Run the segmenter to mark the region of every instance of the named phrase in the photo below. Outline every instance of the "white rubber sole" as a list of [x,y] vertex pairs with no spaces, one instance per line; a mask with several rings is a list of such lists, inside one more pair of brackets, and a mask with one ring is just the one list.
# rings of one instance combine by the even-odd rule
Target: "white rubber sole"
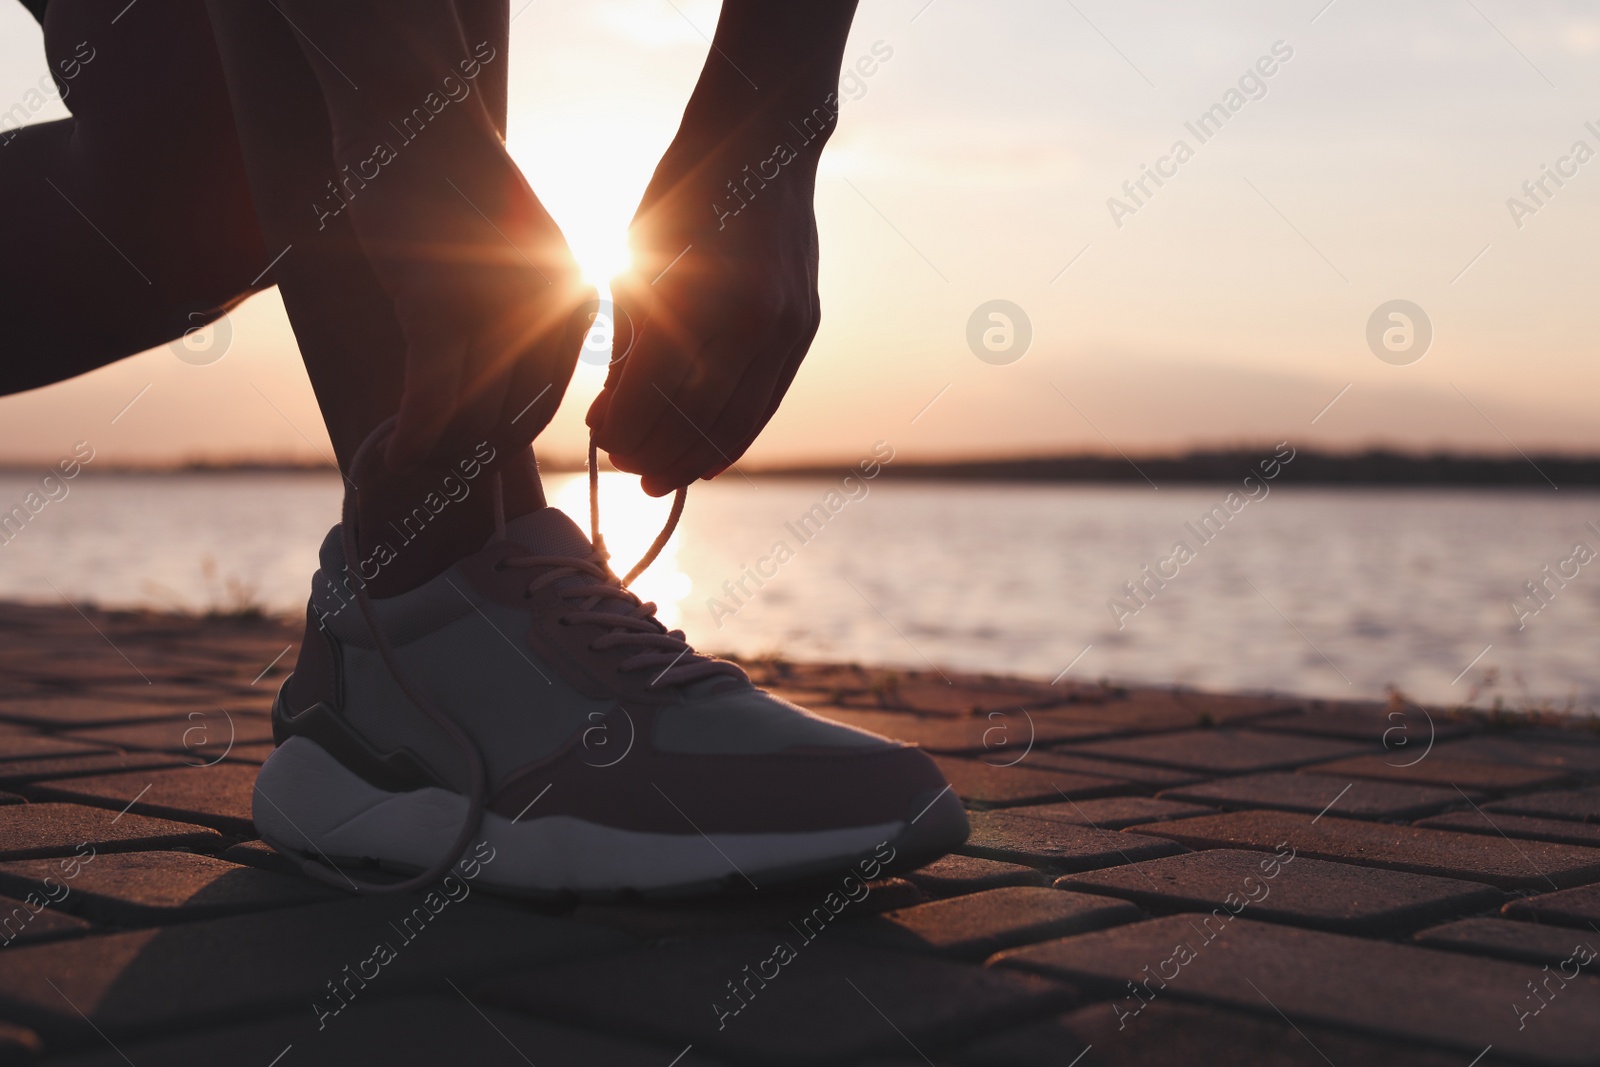
[[[904,821],[805,833],[737,834],[665,834],[621,830],[565,815],[511,819],[486,811],[477,839],[493,846],[495,859],[484,865],[474,884],[511,893],[669,892],[712,885],[734,875],[761,886],[763,875],[822,869],[871,854],[877,845],[896,839],[906,827]],[[273,751],[258,775],[253,796],[254,825],[264,840],[280,851],[313,857],[371,860],[394,869],[427,869],[452,846],[468,813],[467,797],[435,786],[396,794],[381,790],[360,778],[314,742],[297,735]]]

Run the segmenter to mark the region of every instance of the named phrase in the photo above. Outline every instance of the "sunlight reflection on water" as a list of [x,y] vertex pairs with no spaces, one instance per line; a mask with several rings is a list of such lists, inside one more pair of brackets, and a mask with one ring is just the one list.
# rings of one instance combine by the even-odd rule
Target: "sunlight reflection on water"
[[[1209,486],[1175,488],[881,483],[803,532],[796,524],[835,484],[827,480],[727,479],[693,488],[680,530],[636,590],[659,604],[663,619],[706,649],[923,667],[929,664],[1053,677],[1089,647],[1069,676],[1370,698],[1394,683],[1418,700],[1460,702],[1492,670],[1507,701],[1600,706],[1600,569],[1586,567],[1519,630],[1510,604],[1528,581],[1569,555],[1576,540],[1600,547],[1586,521],[1600,522],[1600,495],[1585,492],[1280,489],[1244,510],[1119,628],[1107,603],[1170,551],[1174,540],[1227,490]],[[50,583],[75,600],[194,609],[227,603],[229,581],[274,611],[300,611],[321,537],[338,512],[339,482],[333,475],[84,475],[0,550],[0,596],[60,602]],[[629,567],[658,533],[670,501],[645,498],[632,478],[610,473],[602,480],[604,529],[619,569]],[[581,474],[550,477],[549,496],[587,530],[586,485]],[[0,502],[21,499],[31,480],[0,474]],[[793,558],[774,561],[779,541]]]

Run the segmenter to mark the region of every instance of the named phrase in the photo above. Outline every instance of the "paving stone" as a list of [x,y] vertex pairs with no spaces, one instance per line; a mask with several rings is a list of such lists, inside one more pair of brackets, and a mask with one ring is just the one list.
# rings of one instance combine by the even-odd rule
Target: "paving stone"
[[85,921],[50,907],[51,899],[60,897],[60,890],[51,885],[49,895],[19,891],[16,898],[0,896],[0,948],[84,933],[91,928]]
[[833,695],[825,690],[808,687],[779,684],[763,679],[759,671],[753,670],[749,663],[741,663],[755,684],[774,695],[825,717],[829,717],[839,706]]
[[806,888],[739,893],[682,900],[580,903],[571,913],[573,919],[617,929],[643,939],[683,938],[732,933],[757,929],[786,931],[810,917],[814,923],[829,923],[835,918],[869,915],[920,904],[924,899],[921,890],[907,880],[894,878],[865,883],[842,879]]
[[81,689],[96,681],[143,682],[127,662],[112,654],[108,657],[98,656],[80,639],[77,649],[67,647],[46,648],[35,638],[25,650],[14,645],[0,659],[0,669],[10,678],[41,687]]
[[1600,958],[1600,934],[1532,923],[1493,918],[1473,917],[1427,929],[1415,935],[1415,941],[1426,946],[1556,967],[1574,959],[1565,971],[1572,971],[1582,964],[1585,957]]
[[169,1034],[178,1026],[190,1027],[279,1010],[302,1012],[307,1019],[339,1006],[327,983],[349,990],[343,999],[358,1005],[369,991],[360,985],[364,972],[373,1000],[438,986],[442,976],[460,977],[497,968],[608,954],[634,942],[614,932],[528,913],[475,895],[451,903],[440,894],[437,914],[418,896],[355,899],[9,949],[0,976],[0,1015],[29,1025],[52,1042],[92,1041],[94,1033],[82,1015],[112,1038]]
[[1037,751],[1029,755],[1027,764],[1035,769],[1064,771],[1106,779],[1126,781],[1138,786],[1140,791],[1154,791],[1202,781],[1207,777],[1194,772],[1078,755],[1069,747],[1058,750]]
[[830,707],[817,712],[824,717],[915,744],[930,752],[945,754],[974,754],[997,767],[1025,759],[1033,747],[1076,740],[1107,737],[1119,733],[1117,727],[1049,718],[1044,712],[1036,714],[1018,709],[1007,711],[992,711],[982,716],[921,716],[909,713]]
[[935,760],[958,796],[967,804],[985,807],[1000,807],[1066,798],[1080,799],[1132,792],[1128,782],[1022,765],[1006,767],[975,760],[936,756]]
[[1489,763],[1475,760],[1454,760],[1432,754],[1418,762],[1405,767],[1396,755],[1367,755],[1303,767],[1305,773],[1323,774],[1346,778],[1361,778],[1413,783],[1497,794],[1558,786],[1570,780],[1572,776],[1561,769]]
[[1475,833],[1503,835],[1514,838],[1547,841],[1578,845],[1600,846],[1600,825],[1563,820],[1545,819],[1499,813],[1491,814],[1480,810],[1449,813],[1418,821],[1418,825],[1438,829]]
[[1161,793],[1163,799],[1191,801],[1229,810],[1266,808],[1319,814],[1326,809],[1342,817],[1370,819],[1411,819],[1485,797],[1482,792],[1468,790],[1465,797],[1454,789],[1361,779],[1340,780],[1328,775],[1310,775],[1293,772],[1272,772],[1180,787]]
[[0,861],[72,855],[83,843],[100,852],[173,848],[215,849],[223,843],[221,835],[209,828],[131,813],[121,815],[108,809],[61,803],[35,803],[0,807]]
[[856,663],[796,663],[773,657],[744,659],[740,661],[759,684],[768,688],[779,686],[835,694],[854,694],[864,692],[889,672],[871,670]]
[[[118,1043],[123,1055],[101,1044],[100,1049],[50,1061],[53,1067],[127,1067],[129,1061],[142,1067],[214,1067],[220,1060],[255,1067],[266,1067],[283,1054],[279,1067],[340,1067],[407,1064],[484,1067],[594,1067],[666,1067],[684,1047],[656,1046],[546,1023],[490,1006],[470,1004],[441,983],[441,995],[354,1002],[319,1029],[312,1013],[302,1009],[290,1014],[148,1041]],[[673,1067],[714,1067],[713,1062],[690,1050]]]
[[1504,914],[1510,917],[1566,926],[1582,927],[1591,930],[1600,925],[1600,886],[1582,886],[1561,891],[1551,892],[1510,902],[1502,909]]
[[[1325,1067],[1329,1063],[1367,1067],[1465,1067],[1461,1057],[1407,1043],[1376,1040],[1306,1023],[1297,1029],[1283,1020],[1262,1018],[1214,1006],[1159,1000],[1146,1007],[1135,1019],[1122,1026],[1110,1005],[1099,1004],[983,1038],[949,1054],[948,1061],[958,1067],[1068,1067],[1076,1062],[1093,1067],[1146,1067],[1172,1065],[1187,1067]],[[1504,1062],[1491,1055],[1472,1067],[1493,1067]]]
[[[304,877],[291,877],[192,853],[155,851],[98,855],[83,864],[75,860],[31,860],[0,863],[0,890],[17,896],[62,884],[67,891],[56,907],[95,921],[131,927],[195,920],[338,899],[341,893]],[[73,877],[63,876],[70,862]]]
[[1485,810],[1541,818],[1600,823],[1600,789],[1591,788],[1579,790],[1550,791],[1509,798],[1483,805]]
[[972,833],[960,851],[964,854],[1044,868],[1059,872],[1082,871],[1171,855],[1184,850],[1168,841],[1123,831],[1109,831],[1017,816],[1004,812],[977,812],[970,816]]
[[50,727],[71,728],[153,720],[173,715],[172,709],[144,700],[113,700],[105,698],[63,694],[56,696],[15,699],[0,698],[0,720]]
[[1138,832],[1173,839],[1193,848],[1237,848],[1274,849],[1283,841],[1307,857],[1483,882],[1507,889],[1573,885],[1600,879],[1600,850],[1536,841],[1511,842],[1502,838],[1343,819],[1276,812],[1244,812],[1138,826]]
[[299,859],[279,853],[264,841],[251,840],[232,845],[218,854],[220,858],[231,862],[303,878],[302,863]]
[[866,689],[840,693],[837,703],[851,707],[903,710],[951,717],[980,716],[992,711],[1014,712],[1021,707],[1032,709],[1067,703],[1074,694],[1069,690],[1005,679],[947,680],[943,675],[924,674],[896,675]]
[[1200,693],[1180,690],[1144,688],[1125,690],[1109,699],[1100,707],[1052,708],[1053,713],[1078,716],[1113,725],[1148,732],[1220,725],[1241,724],[1279,715],[1298,707],[1299,703],[1292,699]]
[[1410,753],[1404,758],[1412,758],[1428,746],[1430,738],[1435,742],[1468,735],[1483,729],[1473,719],[1453,717],[1449,712],[1407,704],[1398,708],[1384,702],[1362,702],[1336,703],[1312,701],[1306,707],[1251,723],[1254,729],[1350,739],[1377,744],[1400,759],[1400,753]]
[[1112,797],[1010,808],[1008,814],[1110,830],[1143,823],[1189,817],[1215,813],[1215,809],[1192,804],[1141,797]]
[[[0,676],[0,701],[23,700],[41,697],[47,697],[56,691],[56,687],[28,680],[23,680],[11,675]],[[0,632],[4,631],[4,627],[0,625]]]
[[31,732],[0,733],[0,761],[24,761],[44,758],[101,753],[111,751],[109,746],[88,741]]
[[247,686],[225,684],[206,679],[175,679],[173,684],[150,686],[136,680],[119,684],[103,683],[84,691],[83,695],[113,701],[143,702],[164,709],[165,715],[182,714],[192,710],[209,710],[221,705],[236,711],[246,708],[262,712],[268,711],[276,689],[255,689]]
[[1128,866],[1065,876],[1054,883],[1058,888],[1123,897],[1154,913],[1223,910],[1225,914],[1248,914],[1249,918],[1344,932],[1385,935],[1411,930],[1446,917],[1467,914],[1498,905],[1506,896],[1501,891],[1471,882],[1328,862],[1295,855],[1285,862],[1256,851],[1217,849],[1147,861]]
[[1124,697],[1112,697],[1101,703],[1052,708],[1051,712],[1060,718],[1113,726],[1123,733],[1154,733],[1205,726],[1207,713],[1200,707],[1180,703],[1163,694],[1151,695],[1141,694],[1131,699]]
[[26,1028],[9,1023],[0,1021],[0,1067],[32,1063],[42,1048],[42,1044],[36,1034]]
[[250,801],[258,768],[253,765],[225,762],[206,767],[187,766],[100,776],[76,777],[35,784],[29,788],[39,797],[71,800],[120,810],[132,802],[132,812],[204,824],[232,833],[254,834]]
[[1519,766],[1534,766],[1556,768],[1589,775],[1600,774],[1600,745],[1573,731],[1566,732],[1560,741],[1551,741],[1518,731],[1507,733],[1482,735],[1440,743],[1435,748],[1435,753],[1442,758],[1456,760],[1472,760]]
[[1257,732],[1247,730],[1201,729],[1151,736],[1094,741],[1073,745],[1073,753],[1215,774],[1236,774],[1292,768],[1368,750],[1374,746],[1337,739]]
[[625,957],[533,968],[478,985],[481,1000],[542,1017],[693,1049],[740,1063],[841,1063],[875,1055],[902,1055],[908,1041],[927,1055],[988,1030],[1071,1006],[1071,991],[1053,982],[939,959],[861,947],[827,937],[823,929],[810,942],[800,935],[738,935],[632,953]]
[[34,782],[88,774],[182,765],[182,759],[172,755],[156,753],[131,753],[110,752],[102,754],[10,761],[0,761],[0,785],[15,787]]
[[852,939],[884,947],[979,960],[1003,949],[1102,928],[1144,918],[1139,909],[1121,900],[1042,887],[1012,887],[988,890],[964,896],[922,904],[852,921],[842,928]]
[[[1600,977],[1585,975],[1567,983],[1540,1018],[1518,1018],[1513,1009],[1527,994],[1526,983],[1545,977],[1538,967],[1236,918],[1220,930],[1196,933],[1195,916],[1177,915],[1003,952],[990,965],[1054,976],[1113,996],[1122,1014],[1135,1012],[1146,1001],[1129,991],[1129,981],[1145,982],[1158,1003],[1165,998],[1199,1000],[1300,1023],[1312,1022],[1453,1049],[1467,1061],[1492,1045],[1497,1054],[1542,1064],[1591,1064],[1600,1039]],[[1138,1017],[1119,1014],[1119,1021],[1137,1028]]]
[[117,724],[74,730],[62,736],[99,745],[138,750],[161,751],[187,755],[194,763],[212,763],[224,758],[231,746],[272,741],[272,728],[269,716],[219,708],[192,709],[184,716],[134,724]]
[[[953,686],[932,672],[893,672],[836,665],[760,664],[763,678],[793,688],[812,707],[843,701],[835,717],[913,739],[944,756],[973,756],[951,761],[968,800],[977,806],[1002,807],[1010,821],[975,819],[980,842],[986,833],[1015,844],[1022,836],[1015,824],[1033,821],[1046,832],[1092,833],[1131,824],[1140,834],[1106,834],[1124,845],[1141,837],[1170,845],[1173,835],[1192,820],[1208,821],[1219,817],[1187,806],[1260,806],[1300,811],[1302,824],[1350,784],[1331,810],[1315,823],[1315,837],[1337,830],[1336,841],[1349,850],[1317,878],[1319,861],[1304,850],[1271,885],[1271,897],[1252,904],[1236,924],[1244,930],[1254,920],[1279,918],[1270,908],[1313,910],[1324,905],[1337,921],[1378,909],[1384,895],[1368,892],[1373,884],[1415,877],[1393,870],[1392,852],[1419,852],[1426,861],[1436,860],[1438,838],[1407,839],[1378,847],[1338,824],[1352,819],[1426,819],[1456,809],[1444,827],[1471,813],[1453,786],[1460,785],[1497,822],[1517,829],[1512,840],[1429,825],[1382,829],[1439,834],[1467,851],[1467,863],[1481,867],[1483,858],[1475,850],[1485,843],[1533,854],[1542,847],[1534,836],[1586,839],[1592,823],[1600,826],[1600,803],[1579,791],[1537,797],[1515,795],[1600,775],[1600,744],[1562,729],[1487,730],[1476,718],[1456,721],[1435,712],[1432,748],[1417,766],[1328,774],[1329,757],[1297,774],[1252,773],[1253,778],[1214,783],[1207,798],[1179,795],[1184,787],[1219,774],[1237,774],[1225,760],[1248,759],[1244,745],[1230,752],[1201,752],[1232,734],[1295,742],[1356,742],[1348,751],[1366,750],[1366,762],[1408,763],[1403,757],[1419,750],[1384,745],[1388,705],[1307,706],[1273,698],[1233,698],[1150,688],[1134,691],[1068,684],[1057,686],[952,673]],[[1027,1008],[1008,1001],[999,1015],[960,1001],[958,992],[915,1003],[917,992],[901,990],[919,967],[963,967],[958,957],[939,958],[937,951],[877,953],[871,972],[900,996],[919,1027],[926,1024],[931,1041],[918,1035],[917,1049],[893,1032],[902,1012],[857,975],[859,991],[842,984],[832,959],[847,951],[868,952],[852,927],[905,927],[883,918],[881,912],[903,911],[933,932],[927,936],[977,952],[961,942],[961,925],[940,915],[961,916],[985,934],[985,921],[1005,932],[1021,927],[1029,938],[1049,936],[1036,928],[1020,906],[984,908],[951,894],[982,894],[1007,882],[1032,884],[1031,894],[1056,905],[1067,893],[1039,888],[1041,870],[966,855],[932,864],[906,878],[872,884],[869,895],[840,915],[839,930],[799,949],[796,963],[785,966],[777,987],[799,988],[799,1005],[761,1007],[779,988],[726,1021],[725,1045],[697,1041],[675,1067],[687,1067],[715,1048],[729,1063],[851,1062],[851,1067],[905,1067],[906,1064],[1057,1063],[1414,1064],[1490,1067],[1502,1046],[1480,1058],[1460,1037],[1446,1060],[1391,1035],[1379,1040],[1303,1019],[1292,1005],[1284,1005],[1262,973],[1246,975],[1292,1014],[1293,1028],[1262,998],[1233,978],[1238,1008],[1183,1002],[1180,981],[1123,1028],[1109,1003],[1092,1005],[1071,1015],[1053,1015],[1059,1006]],[[167,956],[169,936],[216,924],[261,920],[252,952],[239,951],[228,957],[234,971],[250,969],[237,961],[271,956],[283,944],[300,947],[323,934],[281,924],[292,917],[352,901],[288,907],[263,915],[186,920],[147,933],[158,936],[102,988],[104,1002],[115,1004],[137,995],[191,1002],[150,1011],[142,1002],[128,1009],[126,1029],[109,1031],[137,1064],[215,1063],[220,1053],[241,1062],[291,1067],[294,1062],[673,1063],[690,1043],[667,1025],[645,1028],[600,1018],[617,972],[598,963],[590,997],[596,1033],[584,1034],[480,1002],[490,1021],[442,981],[445,976],[472,995],[488,969],[540,967],[513,952],[483,964],[442,948],[440,962],[414,985],[390,982],[399,972],[387,967],[372,989],[319,1030],[307,996],[272,991],[288,981],[276,970],[262,982],[237,991],[192,988],[220,942],[215,938]],[[140,776],[130,772],[173,768],[172,782],[203,780],[183,765],[217,750],[198,747],[188,712],[213,715],[225,706],[249,729],[236,736],[222,765],[240,772],[241,782],[271,753],[264,716],[277,680],[249,685],[299,629],[274,622],[252,630],[225,621],[170,618],[151,614],[92,612],[97,624],[129,653],[155,685],[129,674],[126,663],[109,648],[99,648],[73,611],[0,605],[0,787],[35,800],[40,813],[63,805],[38,802],[60,779]],[[108,906],[136,909],[120,922],[158,921],[139,918],[139,907],[165,915],[180,898],[198,907],[219,907],[207,896],[204,870],[230,871],[223,883],[242,874],[317,890],[296,865],[257,841],[246,841],[224,854],[251,869],[238,871],[221,861],[184,852],[168,853],[153,861],[144,855],[102,850],[101,887],[80,876],[64,906],[86,908],[79,916],[52,909],[39,913],[74,922],[71,933],[84,935],[9,946],[0,941],[0,1016],[46,1029],[51,1064],[80,1048],[84,1067],[127,1067],[38,975],[86,981],[100,961],[67,964],[44,972],[36,952],[78,945],[119,943],[128,933],[83,928],[82,917],[105,921]],[[1531,969],[1569,958],[1561,941],[1587,937],[1600,947],[1600,904],[1582,889],[1516,901],[1506,914],[1540,918],[1539,923],[1476,919],[1423,932],[1450,945],[1447,962],[1429,967],[1427,979],[1412,974],[1409,995],[1389,998],[1414,1014],[1426,1014],[1419,1026],[1446,1026],[1453,1008],[1431,973],[1521,957]],[[494,904],[485,894],[460,906],[472,910],[486,903],[516,917],[580,928],[579,919],[691,947],[727,939],[731,930],[793,930],[793,917],[809,902],[805,892],[601,907],[568,903]],[[214,788],[176,797],[188,823],[206,817],[212,826],[248,831],[248,790],[229,799]],[[153,746],[164,750],[7,758],[4,743],[38,743],[39,731],[67,740]],[[1149,910],[1166,911],[1178,907],[1206,908],[1221,902],[1208,901],[1205,880],[1197,875],[1174,879],[1169,903],[1151,895]],[[1114,738],[1149,750],[1176,745],[1185,766],[1094,754],[1093,748]],[[1367,994],[1348,967],[1343,985],[1328,981],[1318,995],[1329,1011],[1362,1011]],[[26,1015],[5,999],[18,960],[30,964],[39,1015]],[[1097,872],[1102,878],[1180,862],[1216,863],[1225,851],[1138,861],[1133,867],[1120,855],[1102,856],[1116,866]],[[726,998],[730,979],[746,980],[745,963],[758,963],[772,955],[772,932],[749,938],[762,948],[708,983]],[[86,783],[103,818],[112,819],[138,793]],[[757,1028],[741,1037],[726,1032],[749,1029],[764,1010],[791,1019],[801,1038]],[[1277,965],[1316,973],[1323,967],[1318,951],[1276,951]],[[1524,1038],[1536,1031],[1563,1028],[1563,1000],[1528,1021]],[[369,947],[328,968],[327,973],[305,976],[323,994],[345,963],[360,963]],[[1473,1018],[1505,1013],[1516,1030],[1515,1014],[1505,1009],[1525,982],[1480,1011],[1475,1004]],[[1130,907],[1134,893],[1093,888],[1098,907]],[[18,808],[0,792],[0,854],[15,842],[5,810]],[[503,923],[462,938],[468,956],[499,936]],[[645,1032],[654,1035],[652,1044],[582,1044],[614,1040],[609,1031]],[[681,1016],[717,1027],[708,995]],[[808,1032],[829,1029],[842,1015],[837,1004],[861,1012],[865,1021],[846,1019],[845,1035]],[[12,867],[42,872],[55,860],[0,863],[0,890]],[[871,1049],[850,1042],[850,1027],[878,1026]],[[1346,914],[1328,902],[1334,890],[1355,878]],[[1070,803],[1055,791],[1063,776],[1090,780],[1086,792],[1069,789]],[[119,834],[143,814],[154,792],[114,823]],[[1123,983],[1081,983],[1102,995],[1126,999]],[[1503,900],[1477,875],[1464,891]],[[998,766],[1010,761],[1019,737],[1034,746],[1011,768]],[[1415,929],[1419,920],[1405,919],[1396,926],[1364,928],[1366,933]],[[1387,947],[1445,956],[1445,949],[1414,944]],[[1258,870],[1262,852],[1246,852],[1240,868]],[[1304,915],[1283,920],[1281,930],[1313,925]],[[1400,796],[1444,802],[1417,810]],[[214,852],[225,839],[206,833],[202,847]],[[1248,849],[1271,849],[1276,841],[1240,841]],[[1319,897],[1290,880],[1299,873],[1307,886],[1319,882]],[[681,973],[662,967],[661,982],[681,981]],[[1171,944],[1142,962],[1158,963],[1171,954]],[[1235,929],[1205,951],[1238,941]],[[0,1066],[7,1062],[9,1047],[0,1033]],[[1442,922],[1461,911],[1430,915],[1424,922]],[[1516,1057],[1518,1063],[1537,1061],[1539,1049]],[[1027,1040],[1006,1046],[996,1028],[1007,1029],[1005,1036]],[[1375,1029],[1358,1019],[1338,1024],[1350,1028]],[[1593,1019],[1592,1003],[1580,1005],[1584,1019]],[[1569,1005],[1578,982],[1561,991]],[[419,945],[400,950],[402,957],[423,951]],[[946,898],[930,911],[926,896]],[[156,1039],[175,1030],[185,1035],[175,1040]],[[621,951],[616,960],[632,960],[638,953]],[[110,850],[144,846],[110,842]],[[350,922],[329,924],[339,936]],[[117,858],[129,873],[115,878]],[[1510,863],[1509,853],[1491,857],[1496,863]],[[425,996],[409,997],[407,989],[425,990]],[[1549,886],[1530,877],[1535,891]],[[460,1020],[440,1019],[452,1009]],[[161,865],[177,864],[176,877]]]
[[[1600,745],[1600,714],[1575,714],[1557,714],[1549,717],[1547,725],[1539,725],[1537,718],[1517,717],[1509,734],[1523,741],[1547,742],[1562,745],[1571,744],[1593,746]],[[1491,737],[1503,732],[1491,726],[1487,732]]]
[[915,871],[907,873],[904,877],[915,884],[929,897],[946,897],[1010,886],[1043,886],[1047,880],[1041,872],[1026,866],[953,853]]

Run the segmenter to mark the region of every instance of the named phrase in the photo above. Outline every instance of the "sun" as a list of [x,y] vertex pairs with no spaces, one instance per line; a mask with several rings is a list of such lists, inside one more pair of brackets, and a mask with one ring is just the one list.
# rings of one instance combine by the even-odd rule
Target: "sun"
[[608,290],[612,280],[632,267],[631,253],[624,232],[619,232],[606,218],[595,221],[586,218],[569,223],[565,231],[569,246],[586,283],[599,290]]
[[655,169],[656,154],[646,147],[662,140],[658,120],[642,114],[626,97],[609,91],[597,94],[578,93],[520,104],[514,94],[508,132],[508,149],[543,205],[561,230],[587,285],[603,290],[632,266],[626,230]]

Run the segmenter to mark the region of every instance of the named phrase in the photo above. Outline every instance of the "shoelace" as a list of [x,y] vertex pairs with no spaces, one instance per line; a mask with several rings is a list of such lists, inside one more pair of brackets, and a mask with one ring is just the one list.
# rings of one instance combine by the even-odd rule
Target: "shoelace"
[[[593,622],[610,630],[589,645],[595,651],[632,644],[641,650],[616,665],[619,671],[642,670],[665,663],[665,668],[646,685],[651,688],[683,684],[718,674],[745,676],[735,664],[694,654],[681,630],[668,631],[655,619],[655,603],[639,601],[626,587],[656,559],[670,539],[682,515],[688,489],[678,489],[667,522],[643,557],[619,581],[609,568],[609,555],[599,529],[598,453],[591,434],[588,461],[592,553],[588,558],[534,555],[502,558],[498,568],[539,569],[545,571],[530,582],[529,592],[583,574],[594,582],[556,587],[558,597],[582,602],[563,617],[570,626]],[[364,585],[355,586],[355,599],[383,662],[406,698],[443,732],[462,755],[468,768],[468,810],[456,840],[444,856],[418,875],[390,885],[353,879],[332,865],[304,859],[301,868],[309,877],[341,888],[353,884],[358,891],[371,894],[407,892],[429,886],[453,868],[480,831],[487,798],[487,776],[481,751],[460,726],[433,706],[407,676],[382,629]],[[355,483],[348,478],[341,519],[342,547],[346,560],[360,558]],[[392,434],[398,418],[390,417],[374,428],[352,457],[350,475],[360,478],[380,445]],[[496,472],[492,485],[496,538],[505,540],[506,526],[500,477]],[[624,612],[594,610],[607,599],[620,599],[630,604]]]
[[[646,553],[619,582],[609,567],[610,555],[599,528],[598,455],[592,438],[588,458],[591,539],[595,549],[588,558],[564,556],[506,556],[495,569],[531,569],[544,571],[528,584],[528,593],[550,587],[558,598],[576,602],[575,609],[558,617],[560,625],[598,625],[609,630],[588,645],[592,652],[630,646],[640,650],[617,664],[616,670],[626,672],[662,668],[645,686],[654,689],[685,684],[716,675],[746,677],[735,664],[695,654],[682,630],[667,630],[656,618],[657,604],[641,600],[626,587],[657,558],[675,531],[684,507],[687,489],[678,489],[667,522]],[[495,502],[498,537],[505,540],[503,508],[497,493]],[[622,601],[622,610],[596,610],[603,601]],[[585,576],[593,580],[582,584],[568,580]]]

